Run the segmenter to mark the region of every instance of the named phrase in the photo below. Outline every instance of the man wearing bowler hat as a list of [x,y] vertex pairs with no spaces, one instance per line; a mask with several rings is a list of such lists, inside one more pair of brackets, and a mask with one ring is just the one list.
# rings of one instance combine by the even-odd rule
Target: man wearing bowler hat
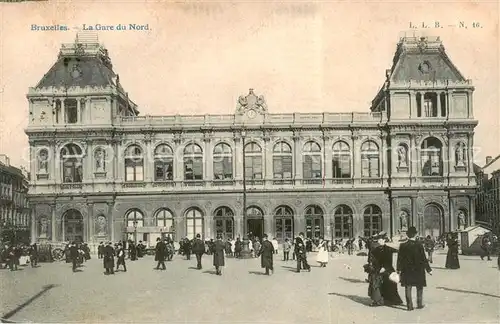
[[423,245],[415,240],[417,232],[416,228],[412,226],[407,230],[408,241],[400,245],[397,263],[397,271],[400,275],[401,284],[405,289],[405,294],[408,312],[413,310],[412,291],[412,287],[416,287],[417,293],[417,309],[421,309],[424,308],[423,301],[423,287],[426,287],[426,271],[430,274],[432,274],[432,270],[426,257]]

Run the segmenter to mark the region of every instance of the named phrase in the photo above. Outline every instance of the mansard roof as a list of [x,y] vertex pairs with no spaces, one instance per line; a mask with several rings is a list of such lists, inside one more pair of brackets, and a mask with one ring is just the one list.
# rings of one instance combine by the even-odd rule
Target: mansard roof
[[445,51],[445,49],[439,37],[403,37],[398,44],[396,52],[393,61],[393,65],[388,75],[389,80],[394,82],[414,80],[417,81],[441,81],[464,82],[465,78],[451,61]]

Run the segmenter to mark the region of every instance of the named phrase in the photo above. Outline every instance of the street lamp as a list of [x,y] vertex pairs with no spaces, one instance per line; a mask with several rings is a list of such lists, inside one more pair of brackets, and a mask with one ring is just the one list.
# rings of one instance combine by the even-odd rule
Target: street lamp
[[349,215],[348,220],[349,237],[350,238],[352,238],[353,235],[352,230],[352,217],[353,216]]
[[246,131],[242,129],[241,133],[242,141],[243,153],[242,151],[243,159],[242,163],[243,169],[243,178],[242,182],[243,186],[243,211],[244,233],[243,233],[245,236],[248,230],[247,227],[247,214],[246,188],[246,172],[245,143]]
[[139,223],[135,220],[133,221],[134,233],[134,244],[137,244],[137,223]]

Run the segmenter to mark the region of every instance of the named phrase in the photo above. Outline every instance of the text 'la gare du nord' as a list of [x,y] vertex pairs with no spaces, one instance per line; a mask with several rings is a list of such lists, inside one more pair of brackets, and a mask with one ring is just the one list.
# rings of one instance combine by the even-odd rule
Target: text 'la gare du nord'
[[119,30],[117,31],[126,30],[150,30],[149,25],[150,24],[142,24],[144,25],[136,24],[127,24],[107,25],[99,24],[91,25],[83,24],[82,28],[83,30],[96,31],[110,31]]

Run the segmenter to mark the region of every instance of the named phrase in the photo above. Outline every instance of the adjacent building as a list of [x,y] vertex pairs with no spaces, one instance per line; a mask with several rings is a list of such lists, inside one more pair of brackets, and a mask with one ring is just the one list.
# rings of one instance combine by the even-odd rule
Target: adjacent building
[[0,241],[5,242],[17,242],[30,243],[30,233],[31,211],[28,204],[28,187],[29,175],[24,168],[16,168],[10,164],[10,160],[5,154],[0,154]]
[[243,95],[235,94],[235,105],[224,115],[198,115],[140,116],[137,105],[130,99],[113,67],[107,50],[95,38],[78,35],[75,43],[62,45],[56,62],[27,95],[29,106],[29,125],[26,130],[31,148],[31,201],[34,212],[33,235],[39,240],[55,241],[82,240],[92,243],[129,238],[151,242],[161,235],[169,235],[179,239],[200,233],[205,238],[213,238],[219,233],[227,237],[270,234],[280,240],[305,232],[308,237],[342,238],[371,235],[384,230],[394,237],[413,225],[423,234],[439,235],[474,222],[476,180],[473,169],[472,150],[474,143],[473,86],[451,62],[439,37],[404,37],[397,45],[392,67],[386,71],[381,89],[366,112],[322,113],[301,112],[277,114],[265,103],[265,89],[252,90]]
[[478,186],[477,190],[476,213],[478,222],[491,228],[495,234],[500,234],[500,154],[494,158],[489,155],[486,159],[486,164],[482,167],[476,166],[476,173]]

